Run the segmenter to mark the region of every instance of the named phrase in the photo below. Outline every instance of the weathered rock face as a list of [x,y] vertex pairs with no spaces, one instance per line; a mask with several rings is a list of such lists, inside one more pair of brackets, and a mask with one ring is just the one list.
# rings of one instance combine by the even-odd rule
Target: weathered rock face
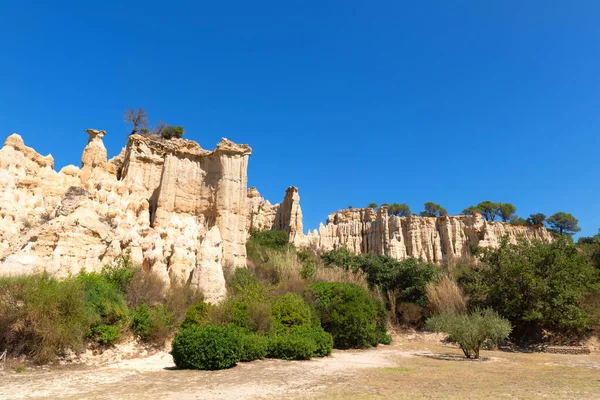
[[297,187],[289,186],[286,192],[283,202],[278,204],[272,205],[269,201],[262,198],[254,186],[249,188],[247,194],[247,222],[246,227],[247,231],[268,229],[279,230],[286,230],[290,235],[290,242],[295,243],[299,240],[303,240],[303,232],[302,213],[299,202],[300,200]]
[[119,257],[127,255],[146,270],[155,271],[167,280],[189,281],[203,290],[208,300],[217,301],[226,294],[222,266],[225,262],[235,268],[247,265],[245,249],[247,214],[246,196],[247,178],[247,162],[252,150],[246,145],[239,145],[223,139],[214,151],[203,150],[196,142],[180,139],[165,140],[149,136],[132,135],[120,155],[108,161],[102,138],[106,132],[88,129],[89,139],[82,156],[82,169],[69,165],[58,172],[54,171],[52,156],[43,157],[25,145],[19,135],[10,135],[0,153],[0,274],[46,272],[63,277],[81,270],[96,271]]
[[514,226],[501,222],[488,222],[478,214],[474,216],[448,216],[437,218],[432,218],[413,216],[405,217],[389,216],[385,206],[375,212],[372,208],[348,209],[330,214],[325,225],[321,224],[319,231],[310,232],[305,236],[296,238],[296,243],[305,246],[310,246],[323,251],[345,247],[356,253],[368,253],[385,254],[399,260],[414,257],[437,263],[442,263],[470,255],[470,245],[477,245],[484,247],[497,247],[505,234],[512,243],[520,236],[530,239],[538,239],[544,241],[552,241],[552,236],[545,228],[518,226]]

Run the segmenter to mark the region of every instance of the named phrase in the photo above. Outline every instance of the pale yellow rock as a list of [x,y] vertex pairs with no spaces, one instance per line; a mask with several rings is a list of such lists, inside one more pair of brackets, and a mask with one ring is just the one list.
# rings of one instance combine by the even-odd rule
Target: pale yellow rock
[[470,256],[470,245],[477,245],[484,248],[497,247],[504,236],[507,236],[510,242],[515,243],[519,237],[530,239],[536,239],[547,242],[553,240],[551,233],[540,227],[515,226],[501,222],[487,222],[479,214],[472,216],[447,216],[436,218],[413,216],[405,217],[389,216],[386,207],[381,207],[376,214],[372,208],[346,209],[330,214],[325,225],[321,225],[319,230],[296,238],[297,246],[311,246],[323,251],[344,247],[356,253],[368,253],[385,254],[399,260],[414,257],[437,263],[444,263]]
[[0,274],[32,273],[45,271],[59,277],[85,270],[98,271],[105,265],[127,256],[146,271],[153,271],[167,281],[191,282],[206,292],[212,302],[224,298],[225,290],[222,268],[224,263],[238,268],[246,265],[245,249],[247,212],[246,200],[248,156],[252,153],[250,147],[223,139],[213,151],[204,150],[196,142],[182,139],[165,140],[154,136],[132,135],[121,153],[107,162],[107,152],[102,141],[105,131],[87,129],[89,139],[81,157],[82,167],[66,166],[58,173],[53,170],[52,156],[43,157],[25,145],[19,135],[10,135],[0,153]]
[[204,293],[205,301],[213,303],[217,303],[223,300],[226,295],[226,289],[224,275],[222,266],[223,244],[220,233],[219,228],[215,226],[209,230],[201,241],[199,247],[199,255],[197,264],[192,273],[191,282],[200,289]]

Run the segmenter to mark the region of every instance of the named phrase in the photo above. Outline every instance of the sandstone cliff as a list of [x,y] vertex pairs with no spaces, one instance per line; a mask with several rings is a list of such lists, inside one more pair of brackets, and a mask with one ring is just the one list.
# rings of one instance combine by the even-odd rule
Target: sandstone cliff
[[416,216],[402,217],[388,215],[387,207],[383,207],[376,211],[370,208],[346,209],[330,214],[325,225],[321,224],[318,230],[309,231],[304,235],[302,227],[302,215],[297,187],[289,187],[282,203],[273,205],[262,198],[256,188],[249,188],[248,193],[248,229],[282,229],[290,233],[290,242],[299,247],[310,247],[319,251],[326,251],[341,247],[345,247],[356,253],[368,253],[385,254],[399,260],[414,257],[437,263],[443,263],[470,255],[470,245],[477,245],[481,247],[496,247],[506,235],[512,243],[520,236],[545,241],[552,241],[552,236],[544,227],[515,226],[501,222],[487,222],[479,214],[472,216],[448,216],[437,218],[429,218]]
[[222,264],[238,267],[247,265],[245,249],[247,213],[246,198],[248,156],[252,153],[249,146],[235,144],[223,138],[214,151],[203,150],[196,142],[180,139],[165,140],[151,136],[131,135],[122,153],[109,161],[102,139],[106,132],[88,129],[89,139],[82,156],[82,167],[68,166],[56,173],[51,156],[43,157],[25,145],[20,136],[13,134],[6,141],[0,153],[0,274],[29,273],[46,271],[57,276],[65,276],[82,270],[98,271],[106,264],[126,255],[146,270],[155,271],[167,280],[189,281],[203,289],[209,300],[217,301],[225,295]]
[[511,242],[515,242],[519,236],[529,239],[538,239],[544,241],[552,241],[552,236],[544,227],[515,226],[501,222],[488,222],[478,214],[473,216],[448,216],[433,218],[415,216],[401,217],[388,215],[386,206],[375,212],[372,208],[346,209],[330,214],[325,225],[321,224],[318,231],[309,232],[308,235],[296,239],[296,243],[302,246],[309,246],[324,251],[341,247],[345,247],[356,253],[368,253],[385,254],[399,260],[414,257],[437,263],[442,263],[470,255],[470,245],[477,245],[484,248],[498,246],[503,237],[507,235]]
[[302,244],[298,241],[303,239],[303,232],[302,213],[299,202],[300,200],[297,187],[291,186],[287,189],[282,203],[273,205],[267,200],[263,199],[257,189],[254,187],[249,188],[247,194],[247,222],[246,227],[248,232],[252,230],[262,230],[266,229],[279,230],[286,230],[290,235],[290,242],[297,244]]

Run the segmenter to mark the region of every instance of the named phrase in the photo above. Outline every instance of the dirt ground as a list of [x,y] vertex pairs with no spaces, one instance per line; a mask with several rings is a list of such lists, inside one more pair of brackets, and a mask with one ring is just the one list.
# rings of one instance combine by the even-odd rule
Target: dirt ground
[[235,368],[215,372],[175,370],[170,354],[163,352],[127,359],[106,356],[86,359],[84,364],[38,368],[27,368],[20,374],[12,368],[0,371],[0,399],[159,399],[325,399],[477,398],[559,398],[563,399],[600,398],[600,354],[571,355],[536,353],[514,353],[498,351],[483,351],[481,361],[465,360],[458,348],[441,343],[439,336],[421,335],[403,335],[396,338],[393,344],[368,350],[335,351],[331,357],[306,361],[265,360],[238,364]]

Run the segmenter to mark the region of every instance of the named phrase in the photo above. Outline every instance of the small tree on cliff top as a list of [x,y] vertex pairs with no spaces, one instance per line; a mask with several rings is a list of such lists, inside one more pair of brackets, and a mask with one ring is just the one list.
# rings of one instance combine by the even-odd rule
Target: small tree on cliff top
[[424,211],[420,212],[419,216],[424,217],[438,217],[448,215],[448,214],[447,210],[440,205],[432,202],[426,202],[424,205]]
[[141,108],[137,109],[131,108],[126,111],[124,115],[124,121],[127,123],[134,124],[130,135],[134,134],[138,132],[140,128],[146,128],[147,132],[148,120],[147,114],[145,110]]

